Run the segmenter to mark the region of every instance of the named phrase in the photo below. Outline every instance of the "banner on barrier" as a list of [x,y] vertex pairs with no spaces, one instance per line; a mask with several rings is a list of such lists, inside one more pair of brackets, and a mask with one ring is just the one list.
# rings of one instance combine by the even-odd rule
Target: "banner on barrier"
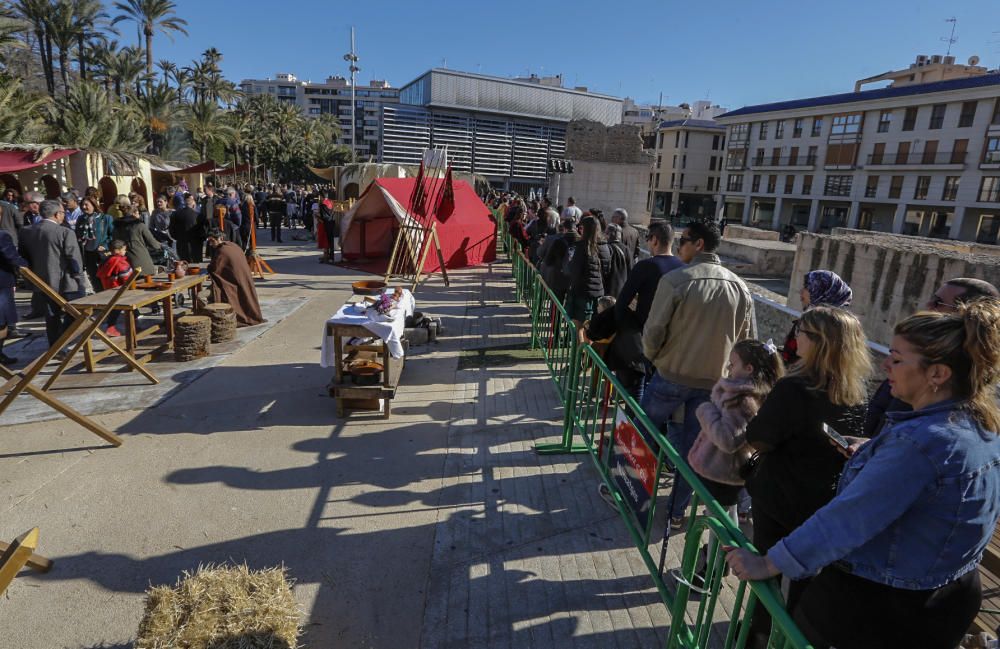
[[610,473],[621,495],[634,517],[640,529],[647,530],[649,525],[657,477],[657,455],[625,412],[620,406],[616,412],[614,429],[612,439],[610,462]]

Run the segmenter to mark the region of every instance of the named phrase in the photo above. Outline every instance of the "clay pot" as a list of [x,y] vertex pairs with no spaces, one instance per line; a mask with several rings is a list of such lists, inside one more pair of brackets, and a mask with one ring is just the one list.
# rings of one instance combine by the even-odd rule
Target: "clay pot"
[[174,261],[174,274],[175,278],[180,278],[185,276],[187,272],[187,264],[182,261]]

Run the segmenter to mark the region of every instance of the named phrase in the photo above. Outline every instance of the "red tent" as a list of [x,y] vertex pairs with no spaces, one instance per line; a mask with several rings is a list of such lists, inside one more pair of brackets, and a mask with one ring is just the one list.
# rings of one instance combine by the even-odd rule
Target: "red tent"
[[[416,182],[416,178],[377,178],[367,187],[353,207],[344,216],[341,223],[342,258],[350,265],[358,266],[363,260],[363,269],[377,274],[385,272],[401,222],[416,225],[410,202]],[[446,267],[452,269],[478,265],[495,260],[495,240],[496,226],[489,211],[468,183],[456,180],[452,185],[454,208],[449,210],[448,201],[437,201],[444,205],[429,206],[430,214],[417,216],[427,225],[436,224]],[[427,256],[424,270],[430,273],[441,269],[433,250]],[[443,178],[424,181],[429,196],[436,196]],[[417,257],[419,242],[415,242],[410,251],[411,256]]]
[[16,172],[43,165],[68,156],[78,151],[74,149],[65,149],[53,150],[42,157],[35,159],[39,155],[35,152],[26,150],[8,149],[0,151],[0,173],[9,173]]

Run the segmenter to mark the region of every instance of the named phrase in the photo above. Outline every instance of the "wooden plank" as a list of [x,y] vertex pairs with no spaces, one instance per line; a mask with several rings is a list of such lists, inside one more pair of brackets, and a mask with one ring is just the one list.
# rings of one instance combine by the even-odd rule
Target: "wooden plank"
[[[26,563],[27,567],[41,573],[46,573],[50,571],[54,564],[52,560],[46,557],[32,553],[29,557]],[[12,544],[0,541],[0,553],[5,553]]]
[[[981,609],[1000,610],[1000,577],[995,573],[980,568],[980,577],[983,596]],[[1000,615],[981,611],[973,622],[972,631],[977,632],[987,632],[993,634],[1000,626]]]
[[27,563],[37,547],[39,534],[37,526],[26,533],[17,538],[13,543],[8,546],[0,557],[0,595],[4,592],[17,574]]

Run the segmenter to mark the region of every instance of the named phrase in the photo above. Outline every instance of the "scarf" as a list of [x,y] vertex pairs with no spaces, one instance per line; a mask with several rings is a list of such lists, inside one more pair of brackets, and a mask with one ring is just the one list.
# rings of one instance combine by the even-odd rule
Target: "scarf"
[[851,287],[835,273],[827,270],[816,270],[808,273],[805,279],[805,287],[809,293],[810,307],[821,306],[827,306],[841,308],[850,306],[853,295]]

